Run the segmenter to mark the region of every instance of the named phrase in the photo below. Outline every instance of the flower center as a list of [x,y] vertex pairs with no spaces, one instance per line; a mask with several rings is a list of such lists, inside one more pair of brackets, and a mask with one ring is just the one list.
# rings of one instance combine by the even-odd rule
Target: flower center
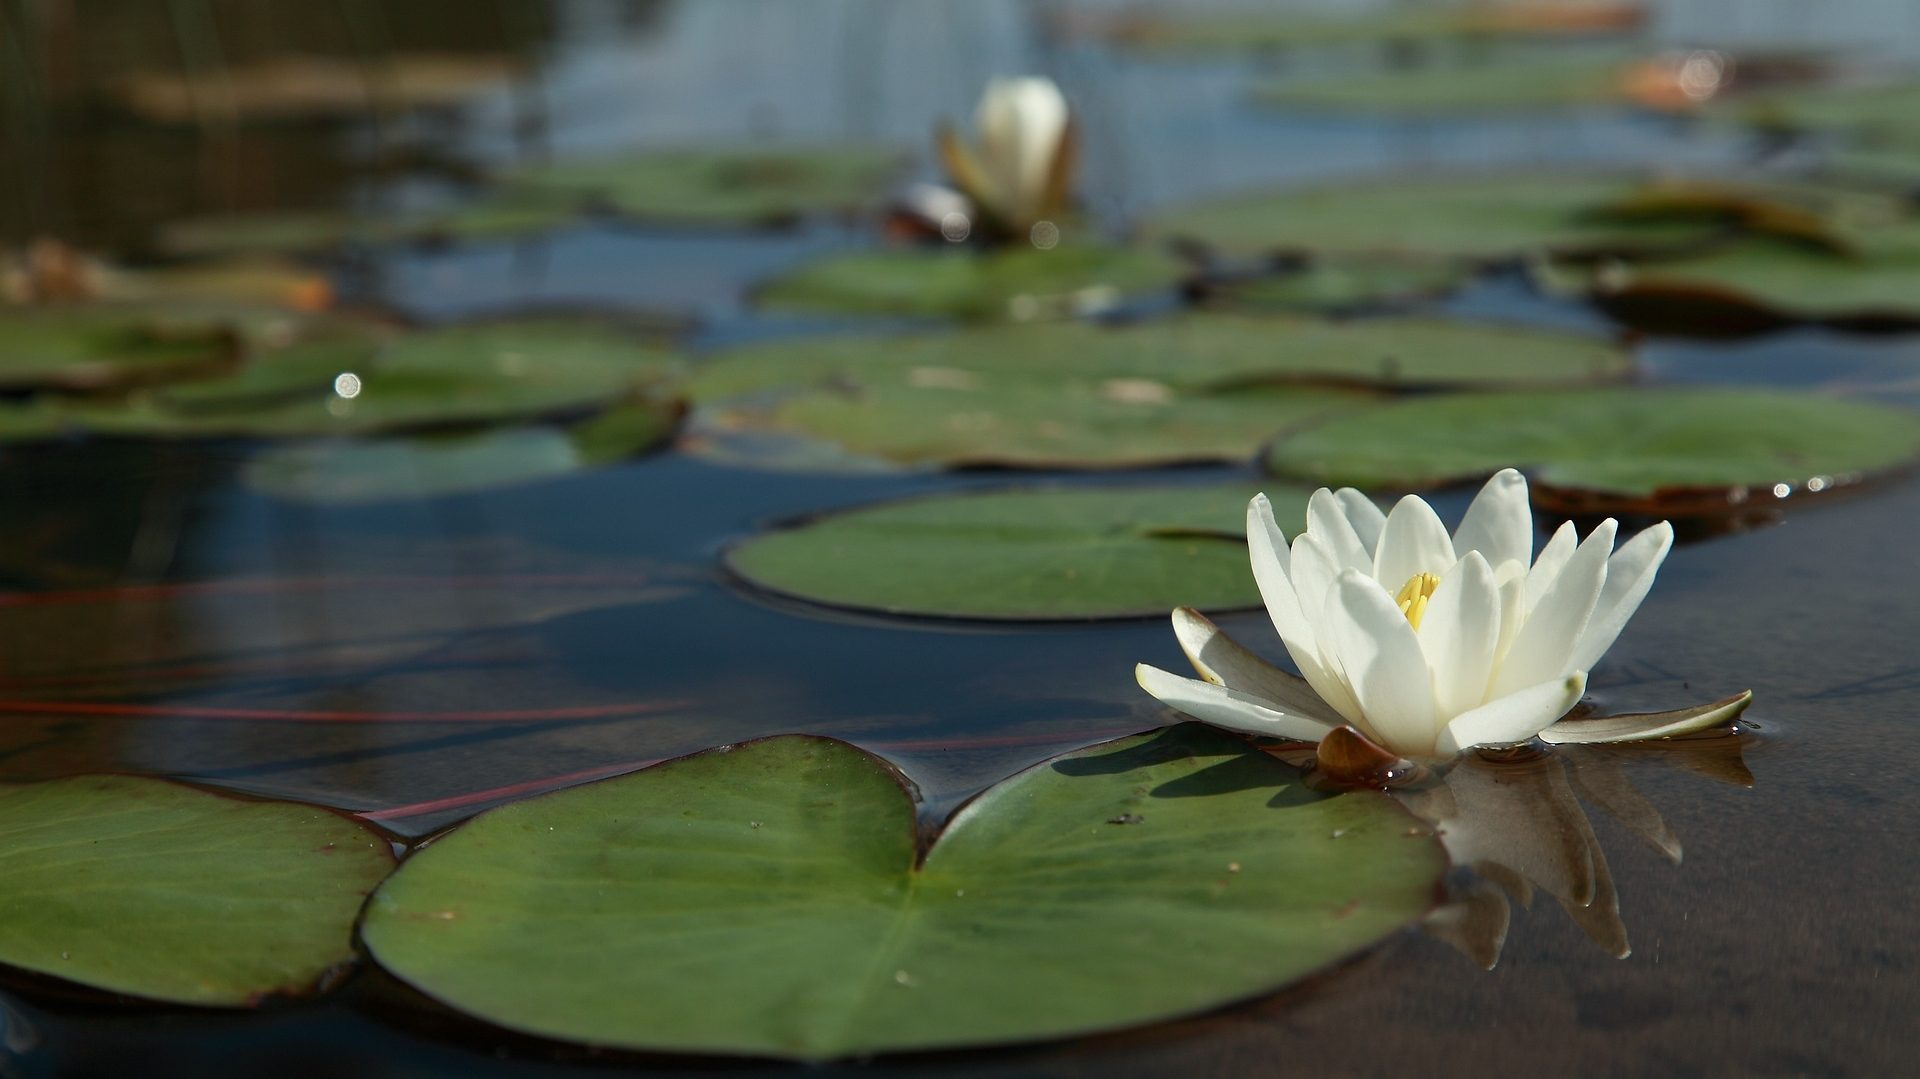
[[1434,574],[1422,572],[1414,575],[1402,586],[1396,597],[1397,606],[1415,630],[1419,629],[1429,601],[1440,582],[1440,578]]

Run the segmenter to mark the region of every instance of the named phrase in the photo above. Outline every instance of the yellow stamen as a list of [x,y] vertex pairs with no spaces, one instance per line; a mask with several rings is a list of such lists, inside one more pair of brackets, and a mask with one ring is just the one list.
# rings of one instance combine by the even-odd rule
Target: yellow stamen
[[1422,572],[1414,575],[1405,583],[1396,596],[1397,606],[1415,630],[1419,629],[1429,601],[1440,582],[1440,578],[1434,574]]

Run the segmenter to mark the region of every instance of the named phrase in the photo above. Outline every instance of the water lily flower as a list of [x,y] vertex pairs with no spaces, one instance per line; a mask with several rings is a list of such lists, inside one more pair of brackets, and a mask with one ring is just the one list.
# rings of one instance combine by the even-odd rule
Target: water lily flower
[[990,79],[974,116],[978,137],[978,153],[968,147],[951,129],[943,127],[936,135],[942,160],[952,182],[973,204],[982,224],[1003,236],[1026,238],[1035,225],[1058,214],[1067,199],[1075,160],[1070,110],[1059,88],[1044,76]]
[[1264,494],[1251,500],[1247,524],[1253,574],[1274,625],[1303,678],[1278,669],[1226,636],[1201,614],[1183,607],[1172,615],[1177,638],[1203,680],[1184,678],[1142,663],[1135,671],[1140,685],[1163,702],[1202,721],[1244,732],[1317,742],[1330,731],[1348,724],[1373,743],[1409,759],[1446,759],[1469,747],[1517,744],[1538,737],[1549,743],[1626,741],[1687,733],[1727,722],[1746,706],[1750,693],[1683,711],[1564,720],[1584,694],[1589,670],[1614,641],[1647,594],[1674,538],[1664,521],[1614,549],[1616,522],[1609,518],[1582,540],[1570,522],[1555,532],[1536,558],[1526,480],[1510,468],[1490,478],[1451,536],[1430,504],[1410,494],[1386,514],[1357,490],[1319,490],[1309,499],[1306,530],[1288,544]]

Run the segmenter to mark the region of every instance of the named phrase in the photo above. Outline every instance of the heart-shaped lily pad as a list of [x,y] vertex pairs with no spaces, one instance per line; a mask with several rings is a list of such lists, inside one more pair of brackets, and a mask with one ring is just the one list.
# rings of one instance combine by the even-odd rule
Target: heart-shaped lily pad
[[848,145],[777,147],[693,147],[659,150],[610,158],[564,161],[511,173],[506,178],[513,191],[603,206],[625,216],[649,222],[680,225],[769,225],[786,223],[804,215],[857,210],[876,203],[903,162],[899,151],[881,147]]
[[384,967],[451,1006],[500,1025],[548,1037],[637,1049],[818,1059],[882,1051],[1012,1043],[1149,1022],[1264,993],[1371,945],[1430,909],[1447,862],[1436,840],[1381,794],[1316,795],[1302,788],[1297,772],[1223,733],[1186,726],[1082,750],[1004,781],[958,811],[929,849],[920,850],[914,802],[897,773],[861,750],[819,737],[785,736],[690,756],[637,773],[490,811],[413,855],[371,900],[362,934]]
[[[1064,489],[1034,488],[913,498],[819,516],[751,538],[725,553],[727,568],[760,588],[821,603],[899,614],[994,619],[1077,619],[1161,615],[1180,605],[1223,610],[1258,605],[1259,596],[1247,568],[1243,526],[1251,489],[1240,485],[1179,487]],[[1275,509],[1290,533],[1303,523],[1307,491],[1272,487]]]
[[53,388],[87,390],[157,381],[216,370],[237,361],[238,341],[223,323],[211,319],[166,320],[143,308],[108,305],[80,305],[0,309],[0,389]]
[[392,854],[386,840],[345,817],[307,806],[242,800],[160,780],[126,776],[83,776],[0,789],[0,962],[114,992],[188,1004],[246,1006],[268,996],[309,992],[332,971],[353,961],[352,928],[366,895],[392,868]]
[[1657,499],[1659,513],[1724,512],[1741,504],[1750,491],[1826,489],[1907,463],[1920,453],[1920,414],[1876,404],[1802,394],[1736,389],[1625,389],[1464,394],[1411,400],[1297,429],[1274,441],[1267,457],[1268,468],[1278,476],[1327,484],[1393,488],[1422,487],[1475,478],[1512,464],[1527,468],[1543,485],[1592,493],[1600,502]]
[[546,479],[635,456],[662,443],[673,431],[674,411],[627,405],[599,415],[570,429],[542,426],[405,438],[311,442],[271,447],[251,459],[244,470],[245,481],[256,489],[288,500],[324,504],[345,504],[444,496]]
[[1025,320],[1109,308],[1126,295],[1170,289],[1189,272],[1182,262],[1156,250],[1065,242],[1054,248],[1015,247],[983,253],[961,248],[924,248],[848,253],[808,263],[766,284],[757,296],[768,307],[847,313]]
[[1627,178],[1559,173],[1491,173],[1482,175],[1381,180],[1249,195],[1168,212],[1146,223],[1152,234],[1197,242],[1224,254],[1255,254],[1289,251],[1325,253],[1495,259],[1538,250],[1577,252],[1671,248],[1718,232],[1717,223],[1699,220],[1642,220],[1606,213],[1606,208],[1634,193],[1641,185]]
[[354,434],[482,424],[594,412],[621,403],[652,404],[665,420],[678,413],[671,394],[659,392],[678,362],[669,352],[634,340],[611,325],[565,320],[530,320],[480,324],[398,336],[378,343],[359,336],[325,339],[264,355],[226,379],[162,387],[118,405],[73,405],[64,410],[77,424],[105,433],[155,437],[272,437]]

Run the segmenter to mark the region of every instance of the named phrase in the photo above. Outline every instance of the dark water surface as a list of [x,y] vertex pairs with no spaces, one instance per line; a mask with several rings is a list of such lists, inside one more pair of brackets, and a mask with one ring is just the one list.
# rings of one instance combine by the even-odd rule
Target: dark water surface
[[[725,742],[786,730],[836,734],[883,753],[917,781],[934,818],[990,782],[1060,751],[1168,720],[1132,683],[1133,663],[1179,664],[1163,621],[1007,628],[847,617],[756,595],[725,577],[715,554],[772,519],[901,494],[1013,482],[1116,482],[1149,477],[834,475],[750,471],[671,452],[554,481],[413,503],[332,509],[272,501],[236,481],[253,448],[93,442],[8,451],[0,459],[0,781],[109,769],[162,774],[364,813],[401,837],[422,836],[506,797]],[[1486,974],[1443,944],[1411,933],[1281,996],[1191,1020],[1059,1045],[807,1069],[813,1073],[1064,1075],[1418,1074],[1861,1075],[1905,1073],[1920,982],[1920,942],[1905,926],[1920,879],[1920,746],[1910,736],[1920,703],[1920,479],[1908,476],[1802,501],[1736,532],[1684,543],[1593,681],[1593,696],[1621,710],[1669,708],[1753,688],[1750,789],[1655,751],[1621,754],[1623,772],[1686,846],[1676,867],[1604,814],[1592,814],[1615,879],[1633,955],[1612,959],[1545,897],[1516,915],[1500,965]],[[539,65],[539,133],[526,134],[526,90],[483,96],[434,139],[450,158],[480,164],[699,136],[876,134],[919,146],[934,115],[964,116],[987,75],[1032,70],[1054,74],[1087,117],[1089,203],[1117,231],[1143,209],[1257,183],[1446,165],[1557,162],[1747,168],[1752,148],[1737,134],[1602,112],[1498,122],[1330,122],[1262,112],[1241,103],[1252,61],[1134,58],[1049,32],[1048,4],[847,3],[568,3],[502,25]],[[781,1067],[602,1055],[515,1038],[450,1014],[371,969],[331,997],[240,1015],[124,1004],[14,976],[0,983],[0,1074],[553,1074],[616,1065],[663,1072],[781,1072]],[[819,326],[748,313],[745,289],[774,270],[869,238],[839,227],[720,237],[583,226],[542,241],[379,255],[345,275],[351,294],[430,321],[523,306],[578,306],[689,320],[695,349]],[[1840,388],[1906,404],[1920,403],[1920,340],[1795,331],[1736,343],[1644,342],[1649,379]],[[165,217],[233,205],[205,156],[140,200],[109,185],[63,183],[130,134],[103,129],[39,145],[39,191],[12,204],[96,245],[137,247]],[[1896,57],[1920,52],[1920,13],[1894,0],[1832,6],[1698,1],[1661,7],[1657,34],[1695,44],[1807,43]],[[355,167],[373,135],[359,128],[322,133],[306,188],[247,192],[256,204],[414,198],[389,172]],[[1444,305],[1463,315],[1613,331],[1603,317],[1494,277]],[[1239,638],[1272,655],[1279,645],[1259,615],[1222,620]],[[1224,467],[1155,474],[1170,483],[1250,476]],[[1207,957],[1167,954],[1167,979]],[[429,5],[453,23],[469,5]],[[1435,499],[1457,516],[1465,493]]]

